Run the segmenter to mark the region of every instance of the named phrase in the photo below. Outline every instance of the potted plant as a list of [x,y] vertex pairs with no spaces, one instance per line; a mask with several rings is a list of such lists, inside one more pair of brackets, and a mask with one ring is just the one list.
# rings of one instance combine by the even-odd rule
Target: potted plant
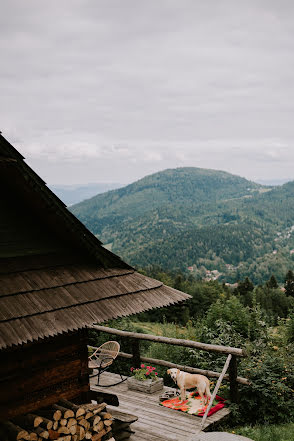
[[163,389],[163,378],[159,378],[155,368],[151,366],[146,366],[143,364],[141,364],[140,368],[136,368],[132,367],[131,369],[131,376],[127,380],[127,385],[130,390],[134,390],[141,391],[147,393],[153,393]]

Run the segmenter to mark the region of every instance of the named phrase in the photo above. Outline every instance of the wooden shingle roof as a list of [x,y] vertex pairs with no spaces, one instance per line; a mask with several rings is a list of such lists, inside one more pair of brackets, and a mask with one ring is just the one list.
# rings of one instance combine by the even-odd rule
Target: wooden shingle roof
[[49,190],[45,184],[25,163],[22,156],[0,135],[0,185],[2,210],[0,212],[0,349],[83,328],[92,324],[180,302],[191,296],[166,286],[160,282],[140,274],[114,254],[104,248],[99,240],[69,212],[63,203]]

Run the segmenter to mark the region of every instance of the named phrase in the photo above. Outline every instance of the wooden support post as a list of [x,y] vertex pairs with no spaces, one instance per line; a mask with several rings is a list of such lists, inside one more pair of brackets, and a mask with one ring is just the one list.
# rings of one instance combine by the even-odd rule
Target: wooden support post
[[232,358],[230,362],[229,368],[229,372],[230,392],[230,396],[231,402],[239,404],[239,396],[237,380],[237,359],[235,355],[232,355]]
[[140,341],[137,339],[131,339],[132,345],[132,350],[133,358],[132,356],[133,363],[133,367],[138,368],[139,368],[141,363],[140,356]]

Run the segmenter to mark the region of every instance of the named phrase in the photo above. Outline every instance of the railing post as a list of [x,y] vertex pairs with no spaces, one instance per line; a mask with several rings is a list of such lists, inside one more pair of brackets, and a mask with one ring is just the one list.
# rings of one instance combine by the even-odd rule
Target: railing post
[[237,359],[235,355],[232,355],[232,357],[229,366],[229,372],[230,392],[230,396],[231,402],[239,404],[239,396],[237,380]]
[[140,342],[138,339],[134,338],[132,340],[131,338],[132,349],[133,359],[132,357],[133,363],[133,367],[138,368],[139,368],[141,363],[140,354]]

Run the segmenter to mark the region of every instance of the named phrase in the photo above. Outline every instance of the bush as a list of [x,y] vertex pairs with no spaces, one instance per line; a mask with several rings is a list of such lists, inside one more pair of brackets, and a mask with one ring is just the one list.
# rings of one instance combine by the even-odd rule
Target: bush
[[250,386],[243,386],[241,391],[240,410],[243,417],[243,421],[253,423],[271,423],[286,422],[294,416],[294,405],[293,394],[294,386],[293,353],[294,348],[288,348],[288,354],[285,353],[284,349],[280,350],[277,346],[269,347],[257,354],[251,356],[243,362],[243,373],[251,382]]

